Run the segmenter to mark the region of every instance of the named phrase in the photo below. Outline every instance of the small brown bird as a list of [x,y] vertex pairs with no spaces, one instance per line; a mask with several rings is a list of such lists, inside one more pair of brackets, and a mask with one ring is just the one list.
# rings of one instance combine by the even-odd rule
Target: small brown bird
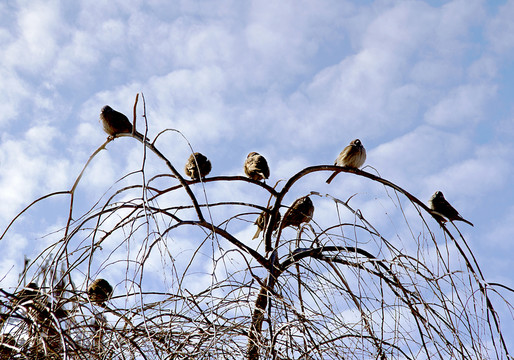
[[434,211],[435,218],[438,218],[444,222],[447,221],[442,217],[444,217],[451,221],[462,221],[469,224],[469,225],[474,226],[471,222],[463,218],[458,212],[445,198],[441,191],[436,191],[429,201],[429,205],[430,209]]
[[[100,119],[102,122],[104,131],[112,137],[116,136],[117,134],[124,133],[132,133],[132,124],[125,115],[113,109],[110,106],[106,105],[102,108],[100,115]],[[134,135],[143,139],[143,135],[136,131]]]
[[207,158],[207,157],[202,154],[198,152],[194,152],[196,153],[190,155],[185,165],[185,174],[193,180],[198,180],[201,176],[202,178],[206,176],[210,173],[211,169],[211,162]]
[[12,358],[12,355],[14,355],[15,349],[18,346],[17,342],[13,336],[9,334],[4,334],[0,335],[0,359],[7,359]]
[[244,164],[244,171],[247,176],[252,179],[257,181],[269,178],[270,172],[267,161],[263,156],[256,152],[252,152],[248,154]]
[[[351,140],[350,144],[343,149],[335,161],[334,165],[352,168],[358,169],[363,165],[366,159],[366,151],[364,147],[359,139],[356,139],[352,141]],[[335,172],[326,180],[329,185],[338,173],[339,172]]]
[[[252,239],[252,240],[257,238],[260,234],[260,233],[266,229],[267,225],[268,222],[271,215],[269,211],[262,211],[258,218],[256,220],[254,224],[257,225],[258,228],[255,234]],[[278,212],[278,216],[274,225],[273,230],[277,229],[280,222],[281,218],[280,212]]]
[[284,228],[288,226],[299,227],[303,223],[308,223],[312,218],[314,211],[314,206],[309,196],[305,196],[295,200],[291,206],[286,212],[283,218],[283,223],[282,227]]
[[113,290],[112,286],[104,279],[96,279],[88,286],[87,293],[89,298],[91,302],[101,305],[111,297]]
[[40,290],[39,286],[36,283],[32,282],[28,284],[21,290],[16,294],[20,303],[35,299],[37,297]]

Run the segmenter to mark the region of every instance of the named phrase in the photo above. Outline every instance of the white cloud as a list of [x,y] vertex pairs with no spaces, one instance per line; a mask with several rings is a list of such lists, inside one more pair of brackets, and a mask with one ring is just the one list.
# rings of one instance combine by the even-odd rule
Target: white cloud
[[445,4],[441,8],[440,15],[435,29],[436,38],[440,46],[437,47],[441,55],[451,57],[464,55],[464,53],[472,45],[469,37],[474,26],[482,24],[485,18],[484,0],[454,0]]
[[248,13],[248,23],[245,28],[244,39],[249,53],[240,59],[247,69],[251,69],[250,75],[254,85],[279,84],[284,81],[288,83],[288,77],[292,74],[296,74],[306,69],[309,65],[307,61],[317,50],[331,30],[329,24],[337,23],[339,18],[347,14],[349,6],[345,2],[329,1],[320,2],[304,1],[284,1],[277,3],[253,1]]
[[497,15],[488,22],[486,30],[486,34],[491,47],[494,52],[499,55],[507,55],[512,56],[512,52],[514,48],[514,25],[511,20],[514,14],[514,1],[509,0],[497,9]]
[[0,82],[5,90],[3,91],[3,95],[0,99],[2,111],[0,113],[0,124],[7,126],[11,121],[15,121],[20,115],[22,112],[20,110],[30,95],[30,85],[26,84],[26,82],[14,73],[6,69],[0,68]]
[[2,282],[2,286],[5,287],[7,291],[12,291],[14,288],[8,289],[10,287],[15,287],[18,283],[18,276],[23,268],[23,253],[27,251],[27,246],[29,242],[23,235],[10,233],[0,241],[0,251],[2,255],[2,260],[0,263],[0,278]]
[[505,118],[501,119],[496,122],[496,125],[494,130],[495,134],[498,139],[503,139],[507,141],[510,141],[510,139],[514,138],[514,118],[512,114],[510,114]]
[[101,55],[101,49],[94,45],[94,39],[84,32],[85,31],[77,30],[72,33],[72,38],[69,44],[65,44],[60,51],[60,55],[58,58],[52,71],[52,79],[55,84],[63,85],[73,87],[81,87],[81,85],[90,85],[94,75],[90,73],[90,67],[94,66],[100,59]]
[[369,149],[366,163],[378,169],[381,175],[394,181],[400,184],[406,184],[419,185],[419,181],[434,171],[442,166],[446,166],[467,157],[472,145],[469,140],[456,134],[451,134],[426,126],[421,126],[404,135],[382,144],[374,149]]
[[485,82],[493,80],[498,74],[498,65],[491,55],[488,54],[481,57],[472,63],[467,70],[469,78],[473,81],[483,81]]
[[456,196],[460,195],[466,198],[468,202],[472,203],[481,197],[490,196],[491,192],[501,191],[502,187],[508,184],[508,179],[512,177],[512,171],[509,165],[513,153],[512,148],[507,148],[502,145],[487,144],[476,148],[469,158],[461,162],[455,162],[448,167],[426,178],[427,184],[439,184]]
[[4,64],[10,67],[19,68],[26,72],[36,73],[43,70],[53,62],[58,53],[59,42],[66,37],[65,27],[63,23],[59,9],[59,5],[57,1],[46,2],[38,1],[30,2],[30,6],[24,6],[20,8],[17,14],[17,34],[19,37],[7,47],[3,57]]
[[[353,40],[357,52],[344,57],[338,64],[320,70],[310,82],[287,100],[285,111],[295,111],[290,115],[294,120],[283,122],[275,132],[280,133],[292,132],[292,138],[299,138],[298,143],[323,141],[334,142],[342,132],[352,138],[378,137],[387,134],[392,135],[407,130],[423,112],[425,108],[439,102],[440,104],[430,117],[430,121],[439,123],[447,120],[448,105],[444,102],[447,94],[440,89],[442,85],[458,83],[464,74],[455,54],[455,43],[460,44],[468,40],[471,27],[481,18],[476,14],[481,5],[477,0],[468,8],[462,9],[468,5],[460,1],[436,9],[420,1],[399,3],[382,10],[374,16],[367,15],[360,20],[370,22],[366,25],[358,24],[363,30],[363,36]],[[494,85],[475,83],[463,94],[458,91],[456,97],[461,100],[458,121],[476,110],[483,111],[483,107],[494,93]],[[472,95],[473,108],[467,111],[464,97]],[[281,114],[281,105],[269,111]],[[462,52],[468,47],[463,46]]]
[[4,205],[0,210],[0,216],[4,222],[11,218],[23,207],[27,205],[35,198],[52,191],[57,191],[69,186],[68,161],[58,155],[52,145],[52,140],[58,136],[57,129],[44,125],[37,127],[31,128],[22,139],[8,138],[4,136],[0,149],[0,164],[2,171],[0,175],[0,192]]
[[496,86],[484,84],[470,84],[459,86],[451,91],[435,105],[426,112],[425,119],[428,123],[439,126],[452,127],[456,125],[472,125],[484,118],[488,103],[496,93]]
[[401,62],[406,61],[411,53],[415,51],[419,51],[418,42],[420,38],[426,38],[430,34],[439,18],[436,10],[422,2],[416,1],[414,2],[400,2],[386,9],[381,13],[377,14],[376,18],[369,24],[363,36],[362,43],[363,48],[373,48],[379,50],[384,53],[390,53],[398,61],[397,66],[402,66]]
[[464,70],[459,64],[446,61],[446,59],[434,58],[436,59],[423,59],[414,64],[413,65],[411,70],[409,76],[414,82],[424,87],[433,87],[438,88],[452,84],[460,80],[464,74]]
[[505,212],[501,213],[498,213],[498,218],[495,219],[494,222],[490,228],[490,231],[485,242],[487,243],[487,247],[491,249],[491,248],[496,249],[503,252],[508,252],[510,253],[513,246],[513,242],[511,241],[514,237],[514,206],[509,206],[511,207],[505,209]]

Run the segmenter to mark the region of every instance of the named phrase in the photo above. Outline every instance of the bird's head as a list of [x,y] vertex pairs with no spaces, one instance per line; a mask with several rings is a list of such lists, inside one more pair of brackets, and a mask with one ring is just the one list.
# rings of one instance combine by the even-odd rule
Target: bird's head
[[442,192],[440,191],[436,191],[433,196],[434,199],[438,198],[439,199],[444,199],[444,196]]
[[101,109],[101,113],[103,113],[112,112],[113,110],[110,106],[106,105]]

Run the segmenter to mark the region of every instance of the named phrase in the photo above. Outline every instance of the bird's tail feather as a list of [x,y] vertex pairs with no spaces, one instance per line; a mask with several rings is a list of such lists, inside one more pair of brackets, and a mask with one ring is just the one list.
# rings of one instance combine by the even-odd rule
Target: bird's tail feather
[[472,226],[473,227],[475,226],[469,221],[461,217],[458,219],[456,219],[462,221]]
[[262,230],[258,227],[258,228],[255,234],[252,239],[253,240],[259,237],[260,234]]

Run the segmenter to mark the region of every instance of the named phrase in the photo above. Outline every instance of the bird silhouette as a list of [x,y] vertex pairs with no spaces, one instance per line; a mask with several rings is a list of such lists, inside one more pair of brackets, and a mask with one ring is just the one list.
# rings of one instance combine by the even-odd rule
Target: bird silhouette
[[305,196],[295,200],[291,206],[286,212],[283,218],[282,225],[283,229],[288,226],[299,227],[303,223],[308,223],[312,218],[314,211],[314,206],[309,196]]
[[[257,238],[260,234],[260,233],[266,229],[269,220],[271,215],[269,211],[264,210],[261,213],[254,223],[258,228],[254,236],[253,236],[252,240]],[[277,230],[281,217],[280,212],[278,212],[278,216],[276,220],[274,225],[273,230]],[[267,208],[270,209],[272,208]]]
[[[102,108],[100,115],[100,119],[102,123],[104,131],[111,137],[114,137],[119,134],[124,133],[132,133],[132,124],[124,114],[113,109],[110,106],[106,105]],[[134,135],[143,140],[143,135],[135,130]]]
[[101,305],[105,303],[110,297],[112,295],[113,289],[109,282],[104,279],[96,279],[88,286],[87,293],[89,298],[91,302]]
[[433,195],[429,201],[429,206],[432,211],[434,211],[433,215],[440,220],[444,222],[447,221],[443,218],[446,218],[451,221],[462,221],[469,224],[469,225],[474,226],[471,222],[463,218],[458,212],[445,198],[441,191],[436,191]]
[[247,176],[252,179],[257,181],[269,178],[270,172],[268,164],[266,160],[263,156],[256,152],[252,152],[248,154],[244,164],[244,171]]
[[[366,151],[364,147],[359,139],[355,139],[348,145],[343,149],[335,161],[334,165],[352,168],[358,169],[363,165],[366,159]],[[326,180],[329,185],[338,173],[339,172],[335,172]]]
[[194,152],[196,153],[190,155],[185,165],[185,174],[193,180],[197,180],[206,176],[210,173],[211,169],[211,162],[207,158],[207,157],[202,154],[198,152]]

